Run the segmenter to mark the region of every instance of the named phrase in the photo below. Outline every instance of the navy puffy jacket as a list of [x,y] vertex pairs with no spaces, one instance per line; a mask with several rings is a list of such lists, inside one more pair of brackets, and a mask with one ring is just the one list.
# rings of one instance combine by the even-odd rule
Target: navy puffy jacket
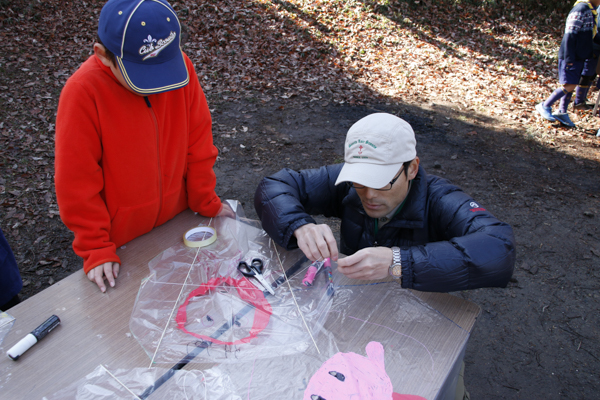
[[276,243],[288,249],[298,248],[293,232],[301,226],[315,221],[309,214],[341,218],[340,252],[349,255],[360,249],[375,246],[400,246],[402,259],[402,287],[431,292],[447,292],[485,287],[505,287],[512,275],[516,255],[513,231],[509,225],[498,220],[459,188],[436,176],[428,176],[421,166],[413,182],[404,206],[392,220],[379,229],[376,237],[374,230],[374,219],[366,214],[356,192],[349,183],[334,184],[343,164],[339,164],[297,172],[287,168],[262,180],[255,194],[255,207],[264,229]]

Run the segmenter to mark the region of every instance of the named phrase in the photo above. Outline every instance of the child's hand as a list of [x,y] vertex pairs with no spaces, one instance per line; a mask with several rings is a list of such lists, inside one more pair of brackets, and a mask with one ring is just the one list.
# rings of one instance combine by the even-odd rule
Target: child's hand
[[104,293],[106,290],[106,286],[104,282],[105,278],[108,281],[111,287],[115,287],[115,281],[118,275],[120,264],[115,262],[107,262],[100,265],[89,271],[87,274],[89,280],[96,283],[100,289]]
[[235,218],[235,212],[231,209],[229,205],[225,203],[222,203],[222,207],[220,211],[217,215],[218,216],[233,218]]

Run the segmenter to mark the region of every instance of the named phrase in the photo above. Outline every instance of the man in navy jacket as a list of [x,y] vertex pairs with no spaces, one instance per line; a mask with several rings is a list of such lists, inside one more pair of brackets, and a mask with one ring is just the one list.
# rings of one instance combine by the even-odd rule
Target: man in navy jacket
[[[424,291],[443,292],[489,287],[505,287],[513,272],[515,260],[515,246],[512,228],[499,220],[459,188],[440,178],[426,174],[416,155],[416,142],[413,130],[407,122],[391,114],[377,113],[361,119],[349,129],[345,145],[345,163],[296,172],[287,168],[262,180],[255,194],[255,207],[264,229],[276,243],[288,249],[299,247],[310,260],[329,258],[338,261],[338,270],[352,279],[380,279],[390,275],[400,281],[403,287]],[[340,252],[349,256],[338,260],[338,246],[329,226],[316,223],[310,214],[341,218]]]

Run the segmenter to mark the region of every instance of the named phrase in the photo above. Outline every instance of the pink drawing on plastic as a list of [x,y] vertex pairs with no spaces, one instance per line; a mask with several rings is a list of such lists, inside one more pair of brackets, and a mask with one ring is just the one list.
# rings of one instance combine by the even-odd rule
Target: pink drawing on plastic
[[344,400],[348,399],[361,400],[426,400],[420,396],[394,393],[391,381],[385,370],[383,345],[377,342],[369,342],[366,347],[367,358],[355,353],[338,353],[325,362],[312,377],[304,393],[303,400]]

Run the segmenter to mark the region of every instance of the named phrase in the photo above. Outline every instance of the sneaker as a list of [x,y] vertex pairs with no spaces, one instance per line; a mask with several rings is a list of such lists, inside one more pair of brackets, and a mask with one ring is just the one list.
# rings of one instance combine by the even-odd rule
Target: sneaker
[[571,120],[568,114],[566,113],[556,113],[551,115],[562,124],[568,127],[574,127],[576,126]]
[[551,107],[545,107],[544,108],[543,103],[540,103],[535,106],[535,108],[540,115],[545,119],[552,122],[556,121],[556,119],[552,114],[552,112]]
[[582,103],[573,104],[573,109],[576,110],[590,110],[594,108],[594,104],[586,101],[585,101]]

